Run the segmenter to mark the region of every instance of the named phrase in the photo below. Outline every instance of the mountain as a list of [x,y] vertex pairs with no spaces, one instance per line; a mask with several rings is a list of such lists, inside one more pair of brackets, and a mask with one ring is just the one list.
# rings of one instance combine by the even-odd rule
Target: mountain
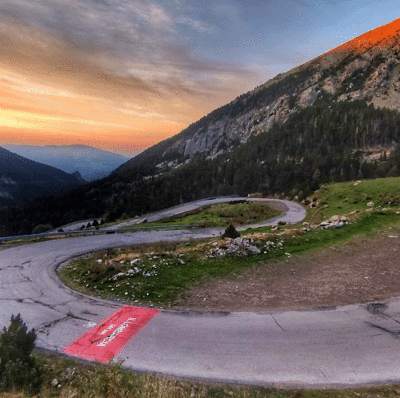
[[108,175],[122,164],[126,162],[128,158],[118,154],[83,145],[63,145],[57,146],[53,145],[45,146],[17,145],[3,145],[4,148],[9,150],[31,160],[45,164],[59,169],[71,174],[78,171],[84,180],[89,181],[100,179]]
[[0,204],[9,204],[15,201],[28,200],[48,193],[57,192],[75,187],[82,183],[82,179],[52,167],[32,161],[0,147]]
[[229,104],[214,111],[175,136],[154,146],[127,162],[117,170],[117,174],[134,174],[137,167],[142,168],[150,174],[157,174],[191,160],[194,156],[200,154],[210,158],[214,158],[224,153],[232,151],[248,141],[250,137],[270,131],[272,127],[286,123],[291,116],[324,100],[334,102],[349,102],[361,99],[380,108],[400,110],[399,50],[400,34],[400,18],[389,24],[362,35],[297,68],[278,76],[248,93],[242,95]]
[[109,222],[120,217],[133,216],[188,201],[209,196],[237,194],[242,195],[259,192],[267,196],[285,196],[302,200],[322,184],[337,181],[400,175],[400,60],[400,18],[386,25],[371,31],[304,64],[276,77],[218,109],[189,126],[179,134],[148,149],[120,166],[108,177],[76,189],[65,197],[61,195],[50,202],[38,201],[20,215],[16,211],[5,221],[8,216],[3,216],[3,223],[11,223],[18,219],[26,221],[26,230],[39,223],[50,223],[55,226],[77,219],[104,216]]

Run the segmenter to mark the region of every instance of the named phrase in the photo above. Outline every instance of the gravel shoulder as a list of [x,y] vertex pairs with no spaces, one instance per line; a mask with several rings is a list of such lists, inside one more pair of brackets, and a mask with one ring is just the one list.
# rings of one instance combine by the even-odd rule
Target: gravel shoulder
[[333,307],[386,299],[400,295],[400,227],[393,227],[372,237],[359,236],[343,244],[266,264],[261,263],[255,267],[242,273],[225,278],[211,281],[189,289],[176,303],[176,307],[205,311],[258,311],[300,309],[306,309],[322,307]]

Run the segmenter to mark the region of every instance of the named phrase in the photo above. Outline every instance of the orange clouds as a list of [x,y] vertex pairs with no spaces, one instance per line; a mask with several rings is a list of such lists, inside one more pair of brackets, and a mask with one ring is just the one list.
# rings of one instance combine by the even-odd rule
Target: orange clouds
[[[174,22],[165,9],[150,3],[115,3],[112,9],[97,3],[76,2],[75,6],[66,1],[46,1],[33,5],[29,2],[10,0],[7,19],[0,26],[0,142],[42,144],[82,143],[108,149],[112,147],[141,148],[152,145],[179,132],[188,125],[219,106],[235,98],[244,82],[252,87],[252,74],[239,68],[204,62],[191,56],[185,47],[174,45]],[[206,28],[197,25],[195,20],[185,21],[205,32]]]

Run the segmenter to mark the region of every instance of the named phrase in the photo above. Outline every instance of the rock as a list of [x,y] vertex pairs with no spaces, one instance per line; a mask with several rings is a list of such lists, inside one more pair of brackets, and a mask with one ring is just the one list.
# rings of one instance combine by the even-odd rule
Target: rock
[[337,221],[339,222],[335,222],[330,224],[325,227],[327,229],[332,229],[341,228],[345,226],[346,224],[342,221]]
[[[75,368],[67,367],[62,374],[62,380],[68,380],[72,378],[72,377],[75,373]],[[57,383],[58,385],[58,382]]]
[[371,208],[374,206],[374,202],[372,201],[371,201],[367,203],[367,206]]
[[[326,229],[332,229],[341,228],[348,224],[349,224],[346,217],[344,216],[334,216],[329,219],[329,220],[321,222],[317,227],[317,228]],[[312,229],[315,226],[311,226]]]
[[257,255],[261,253],[261,250],[256,247],[257,246],[249,245],[246,249],[249,254],[253,255]]
[[214,247],[207,254],[208,257],[217,257],[229,255],[237,255],[241,256],[246,255],[256,255],[261,253],[261,251],[257,246],[253,245],[249,239],[242,238],[238,237],[238,238],[227,240],[221,242],[217,242],[213,244]]
[[126,274],[122,272],[121,272],[117,274],[112,277],[113,280],[116,280],[122,277],[126,276]]

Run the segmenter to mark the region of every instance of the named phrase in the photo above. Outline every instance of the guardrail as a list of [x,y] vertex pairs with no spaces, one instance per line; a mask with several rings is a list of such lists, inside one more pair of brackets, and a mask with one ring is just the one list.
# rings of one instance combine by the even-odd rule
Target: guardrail
[[116,229],[97,229],[82,231],[75,231],[53,232],[47,232],[39,234],[23,235],[3,237],[0,238],[0,242],[15,240],[28,239],[43,238],[53,236],[64,236],[68,237],[74,235],[91,235],[123,233],[139,232],[143,231],[158,230],[168,230],[191,229],[196,228],[200,224],[189,224],[183,225],[166,225],[139,227],[131,227]]
[[199,227],[200,224],[196,223],[192,224],[186,224],[166,225],[148,226],[142,227],[144,226],[138,227],[125,227],[115,229],[116,233],[135,232],[143,231],[156,230],[172,230],[187,229],[191,229]]

